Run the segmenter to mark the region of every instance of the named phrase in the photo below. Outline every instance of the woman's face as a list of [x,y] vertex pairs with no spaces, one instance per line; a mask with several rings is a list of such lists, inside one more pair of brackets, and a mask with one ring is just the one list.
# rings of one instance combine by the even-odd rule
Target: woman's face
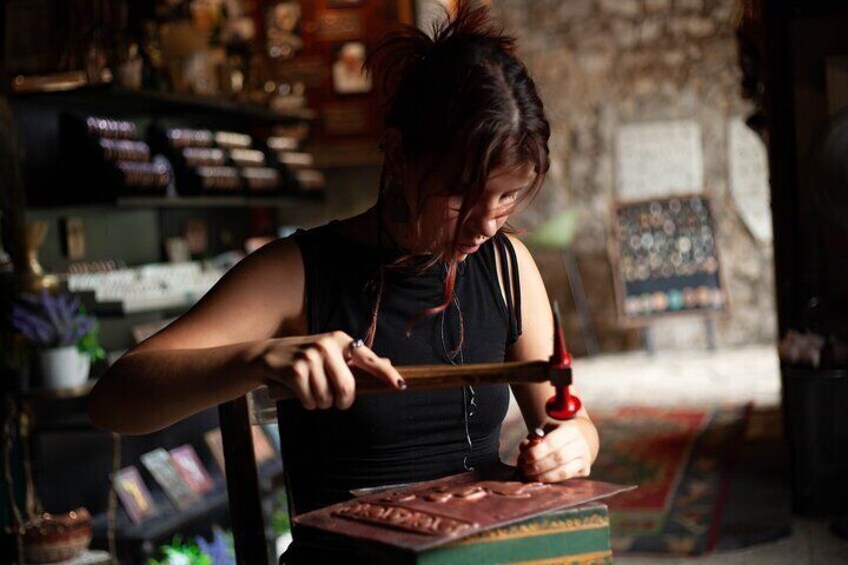
[[460,261],[477,251],[484,242],[494,236],[506,222],[523,195],[530,189],[535,178],[534,167],[528,166],[522,169],[510,168],[496,168],[488,178],[480,199],[471,209],[465,222],[459,225],[459,217],[465,193],[462,186],[452,193],[443,191],[435,196],[430,197],[422,210],[422,226],[432,226],[425,238],[434,242],[435,246],[441,249],[452,246],[456,240],[455,251]]

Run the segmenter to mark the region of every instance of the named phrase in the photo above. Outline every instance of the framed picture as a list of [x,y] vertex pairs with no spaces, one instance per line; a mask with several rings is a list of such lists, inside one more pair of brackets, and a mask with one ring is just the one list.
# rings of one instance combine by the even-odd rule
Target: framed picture
[[625,327],[642,326],[660,317],[687,315],[701,315],[710,316],[729,313],[729,295],[720,264],[710,199],[704,194],[686,194],[674,196],[630,201],[615,201],[612,207],[610,253],[614,276],[614,284],[619,319]]
[[176,507],[181,510],[185,509],[198,502],[198,497],[184,480],[178,471],[168,451],[162,448],[158,448],[141,456],[141,461]]
[[358,41],[350,41],[342,44],[335,50],[332,67],[333,89],[336,94],[355,94],[371,92],[372,82],[370,75],[366,74],[363,67],[367,56],[365,44]]
[[173,462],[177,470],[193,492],[199,495],[206,494],[214,488],[214,484],[212,479],[193,447],[189,443],[173,449],[169,451]]
[[267,53],[273,59],[286,59],[290,58],[303,48],[304,43],[301,35],[300,26],[302,13],[299,1],[287,0],[271,4],[265,13],[265,22]]
[[135,525],[158,515],[158,509],[137,468],[133,466],[129,466],[120,470],[113,475],[112,479],[115,490],[130,519]]

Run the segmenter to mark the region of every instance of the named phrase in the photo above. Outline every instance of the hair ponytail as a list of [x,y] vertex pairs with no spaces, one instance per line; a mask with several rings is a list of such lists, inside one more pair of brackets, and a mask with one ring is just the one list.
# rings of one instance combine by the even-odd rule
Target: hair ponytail
[[[417,212],[428,198],[445,190],[455,191],[463,185],[463,202],[458,221],[461,227],[481,197],[488,179],[495,169],[504,167],[517,169],[532,166],[535,176],[532,186],[525,194],[527,201],[535,196],[549,167],[548,144],[550,129],[537,89],[526,68],[515,54],[515,40],[491,19],[488,7],[471,0],[458,0],[455,12],[433,26],[430,35],[414,27],[406,26],[387,34],[373,51],[366,64],[382,91],[384,99],[384,126],[400,132],[402,160],[417,160],[421,169],[445,179],[445,186],[436,189],[416,187]],[[411,321],[444,311],[451,303],[456,281],[457,261],[454,241],[446,248],[437,251],[428,266],[442,260],[446,266],[445,290],[442,303],[421,313]],[[430,233],[422,227],[422,216],[412,214],[409,226],[414,233]]]

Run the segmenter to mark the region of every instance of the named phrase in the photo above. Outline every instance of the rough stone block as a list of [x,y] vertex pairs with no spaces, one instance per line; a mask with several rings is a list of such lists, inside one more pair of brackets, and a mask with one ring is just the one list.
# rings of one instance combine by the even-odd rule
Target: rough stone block
[[639,0],[600,0],[599,3],[601,10],[607,14],[631,17],[637,17],[641,12],[641,8]]
[[568,0],[561,3],[557,11],[557,16],[561,22],[567,22],[576,19],[584,19],[591,15],[594,7],[594,3],[593,0]]
[[666,12],[670,11],[671,7],[671,0],[645,0],[645,8],[647,12],[653,13]]
[[712,34],[715,30],[715,24],[708,18],[691,18],[686,21],[686,29],[691,36],[698,38],[703,38]]
[[676,10],[681,11],[695,11],[699,12],[703,11],[704,5],[703,0],[676,0],[675,5]]
[[655,41],[661,37],[662,33],[662,25],[660,19],[645,19],[641,24],[639,30],[639,36],[640,42],[644,44]]

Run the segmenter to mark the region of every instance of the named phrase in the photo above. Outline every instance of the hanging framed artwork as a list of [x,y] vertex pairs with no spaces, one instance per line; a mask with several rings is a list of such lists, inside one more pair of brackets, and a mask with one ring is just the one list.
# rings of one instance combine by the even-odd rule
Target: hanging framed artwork
[[357,41],[352,41],[339,45],[335,51],[332,67],[333,91],[338,94],[361,94],[370,92],[372,88],[372,80],[370,75],[365,72],[364,66],[367,56],[366,47],[364,43]]

